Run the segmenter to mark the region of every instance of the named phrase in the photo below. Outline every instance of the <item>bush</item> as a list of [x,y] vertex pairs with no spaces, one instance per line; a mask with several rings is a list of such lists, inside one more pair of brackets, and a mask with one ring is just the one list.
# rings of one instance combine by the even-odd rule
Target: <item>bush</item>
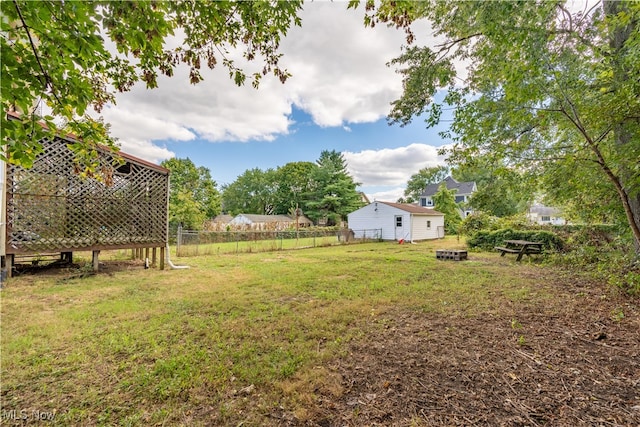
[[543,230],[516,230],[509,228],[506,228],[493,231],[488,231],[482,230],[475,233],[467,239],[467,245],[471,248],[476,248],[486,250],[491,250],[495,247],[504,245],[504,240],[526,240],[530,241],[541,242],[544,249],[548,250],[559,251],[563,249],[564,243],[562,239],[553,233]]
[[477,232],[484,230],[492,230],[496,228],[495,225],[497,224],[498,218],[482,212],[475,212],[470,215],[466,217],[458,228],[458,232],[463,235],[470,236]]

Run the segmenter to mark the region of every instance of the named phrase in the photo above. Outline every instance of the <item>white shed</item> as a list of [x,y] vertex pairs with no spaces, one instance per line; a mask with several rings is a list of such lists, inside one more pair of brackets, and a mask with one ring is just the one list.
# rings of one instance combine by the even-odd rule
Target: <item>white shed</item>
[[382,240],[395,240],[414,241],[440,238],[444,238],[444,214],[433,209],[411,204],[405,204],[377,201],[348,214],[348,226],[353,231],[355,239],[371,235],[374,230],[380,231]]

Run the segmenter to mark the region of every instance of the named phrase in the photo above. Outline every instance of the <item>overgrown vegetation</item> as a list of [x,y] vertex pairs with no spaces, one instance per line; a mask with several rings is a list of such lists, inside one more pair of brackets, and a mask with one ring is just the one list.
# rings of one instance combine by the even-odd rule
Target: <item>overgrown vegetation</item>
[[606,281],[610,285],[620,289],[632,296],[640,296],[640,260],[632,249],[633,243],[631,236],[627,235],[621,235],[619,230],[612,226],[604,225],[600,226],[572,226],[559,228],[558,233],[565,235],[565,250],[561,253],[550,256],[549,262],[557,265],[581,269],[588,272],[598,280]]
[[631,295],[640,295],[640,261],[634,251],[632,237],[615,225],[582,225],[544,226],[528,224],[523,217],[498,218],[482,213],[475,213],[465,219],[460,228],[460,233],[468,236],[467,243],[470,248],[490,251],[497,246],[502,246],[505,240],[519,239],[532,241],[543,242],[547,262],[555,265],[580,268],[591,273],[594,278],[605,281]]

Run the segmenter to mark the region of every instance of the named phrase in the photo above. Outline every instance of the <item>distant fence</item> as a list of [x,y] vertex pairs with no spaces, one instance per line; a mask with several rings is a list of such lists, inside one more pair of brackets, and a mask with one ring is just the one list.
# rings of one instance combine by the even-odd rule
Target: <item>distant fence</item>
[[[254,231],[250,230],[242,231],[207,231],[185,230],[179,227],[176,236],[176,256],[191,256],[247,252],[263,252],[306,248],[377,241],[381,241],[382,229],[356,230],[345,229],[337,230],[312,230]],[[360,236],[356,240],[355,235]]]

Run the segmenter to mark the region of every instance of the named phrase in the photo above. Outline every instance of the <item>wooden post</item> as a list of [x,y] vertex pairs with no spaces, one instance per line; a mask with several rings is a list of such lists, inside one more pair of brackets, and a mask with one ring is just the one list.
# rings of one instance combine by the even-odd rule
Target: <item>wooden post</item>
[[94,250],[92,253],[92,257],[93,271],[97,272],[99,269],[99,257],[100,251],[98,250]]
[[5,259],[6,267],[6,271],[7,271],[6,275],[7,279],[12,277],[12,273],[14,262],[14,254],[7,254]]
[[165,247],[161,247],[160,250],[160,259],[159,266],[160,270],[164,270],[165,258]]
[[151,264],[155,266],[157,261],[157,248],[155,247],[153,248],[152,249],[152,259]]
[[145,261],[149,258],[149,254],[150,252],[149,248],[145,248],[145,253],[144,257]]

